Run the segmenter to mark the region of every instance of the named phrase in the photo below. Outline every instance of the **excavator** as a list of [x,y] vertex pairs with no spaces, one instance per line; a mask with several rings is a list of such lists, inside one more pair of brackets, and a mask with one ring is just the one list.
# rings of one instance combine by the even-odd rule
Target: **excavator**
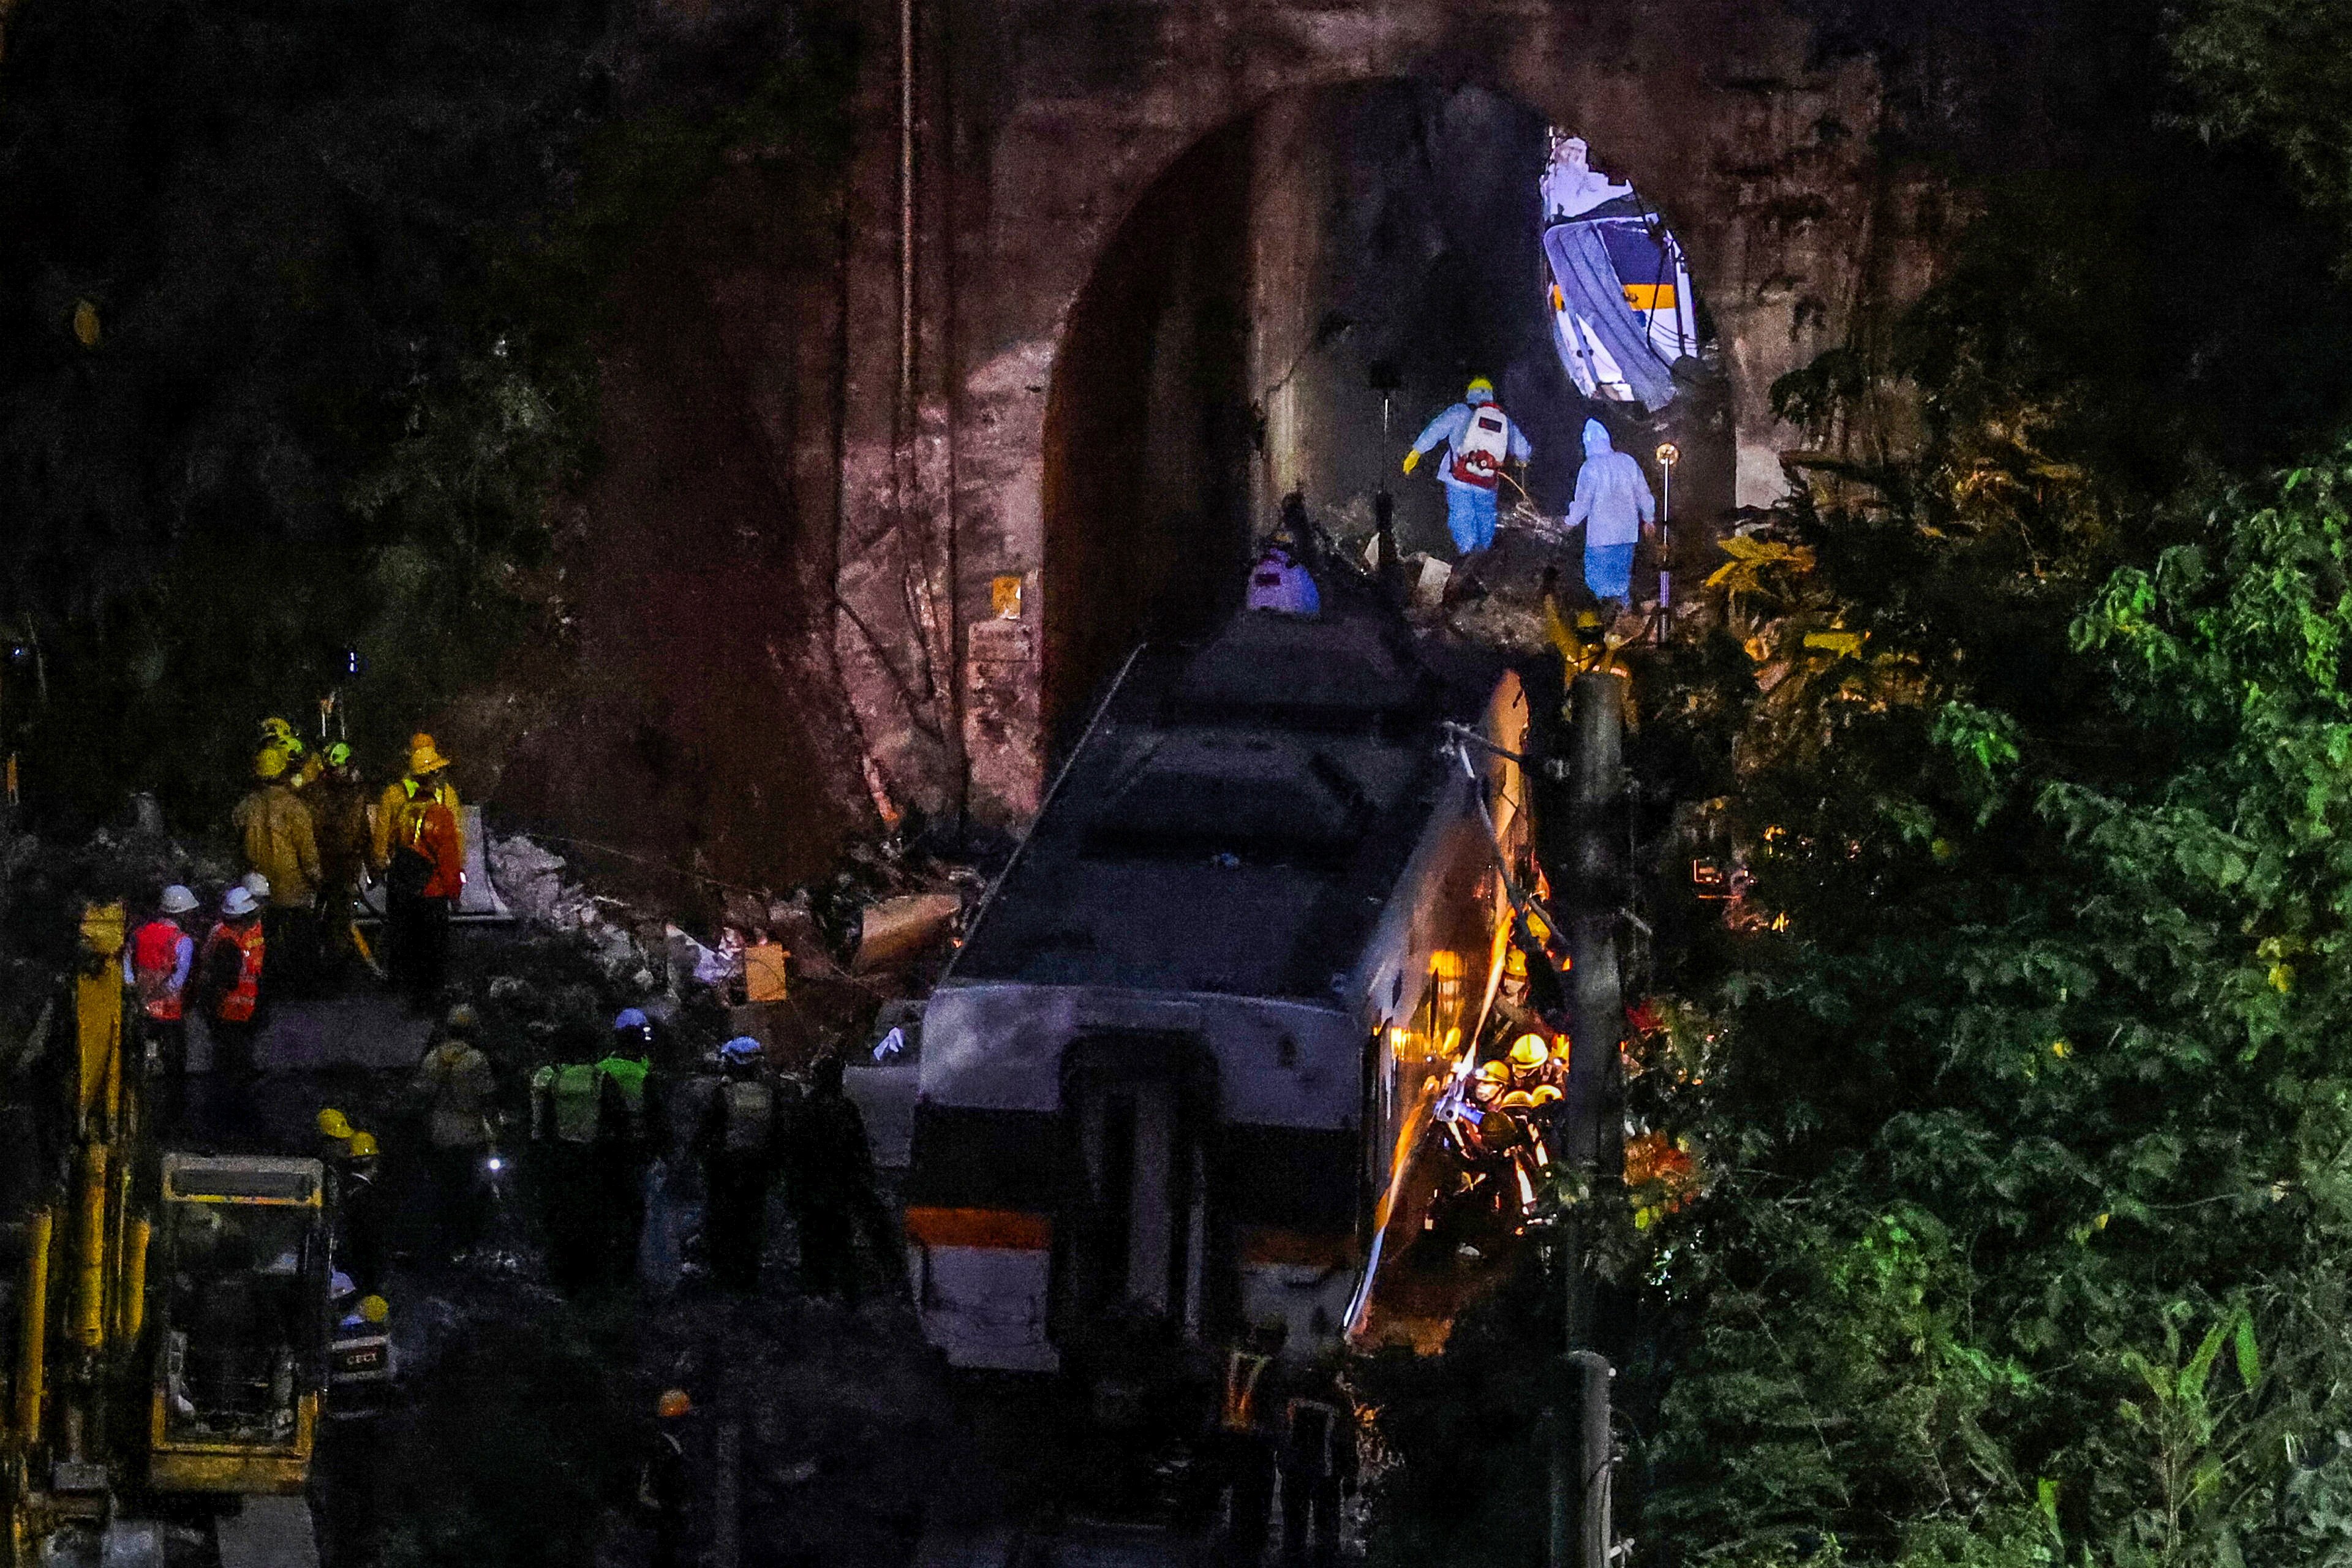
[[173,1150],[149,1118],[148,1069],[127,1016],[120,967],[127,921],[121,903],[90,903],[80,917],[78,964],[21,1047],[0,1039],[0,1513],[6,1521],[6,1568],[88,1563],[96,1568],[163,1568],[172,1531],[208,1527],[224,1568],[316,1568],[318,1558],[304,1494],[330,1379],[330,1181],[320,1160]]

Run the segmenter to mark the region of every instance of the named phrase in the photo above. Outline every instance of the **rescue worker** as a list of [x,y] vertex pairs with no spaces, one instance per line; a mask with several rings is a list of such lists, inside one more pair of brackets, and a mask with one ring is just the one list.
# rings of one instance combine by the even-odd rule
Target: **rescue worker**
[[383,1194],[378,1184],[378,1142],[371,1132],[355,1129],[350,1136],[341,1173],[339,1209],[341,1230],[343,1266],[361,1289],[373,1298],[383,1285],[387,1258]]
[[267,879],[269,893],[263,917],[281,985],[305,984],[312,967],[307,953],[313,934],[316,895],[321,870],[311,814],[287,779],[289,759],[286,751],[272,745],[257,753],[254,765],[257,786],[239,801],[232,815],[248,868]]
[[[316,1453],[324,1485],[315,1486],[312,1495],[321,1507],[320,1544],[329,1563],[362,1563],[375,1560],[383,1502],[388,1479],[395,1468],[389,1461],[392,1438],[380,1416],[390,1400],[388,1382],[338,1384],[329,1394],[331,1419],[318,1434]],[[335,1337],[358,1339],[388,1333],[389,1302],[379,1293],[363,1294],[338,1321]]]
[[[455,786],[445,775],[449,760],[438,752],[433,735],[420,731],[410,736],[407,773],[383,789],[371,816],[374,866],[381,871],[387,864],[400,810],[420,793],[431,793],[462,820],[462,809]],[[420,753],[437,761],[419,771]]]
[[1547,226],[1576,217],[1607,202],[1633,194],[1631,184],[1615,184],[1588,165],[1589,146],[1582,137],[1563,136],[1555,130],[1552,133],[1549,157],[1540,183]]
[[1234,1568],[1255,1568],[1262,1563],[1271,1526],[1276,1483],[1276,1423],[1280,1413],[1282,1373],[1278,1360],[1286,1340],[1286,1324],[1278,1318],[1254,1324],[1246,1342],[1234,1348],[1228,1356],[1217,1433],[1220,1468],[1229,1500],[1223,1558]]
[[541,1066],[530,1079],[531,1141],[548,1241],[550,1276],[557,1287],[571,1290],[594,1282],[605,1265],[600,1223],[608,1189],[599,1166],[607,1156],[599,1141],[601,1105],[599,1073],[590,1059],[593,1049],[575,1037],[564,1041],[562,1062]]
[[372,843],[367,798],[348,743],[338,742],[324,748],[322,773],[305,796],[311,812],[320,871],[318,899],[318,948],[322,968],[339,976],[355,952],[354,904],[365,876]]
[[425,1165],[431,1190],[435,1247],[441,1259],[454,1261],[480,1240],[487,1219],[487,1163],[492,1145],[491,1117],[496,1084],[488,1060],[473,1042],[479,1022],[472,1005],[461,1003],[449,1009],[440,1040],[425,1054],[410,1086],[410,1100],[424,1111],[425,1122]]
[[861,1294],[856,1247],[861,1236],[888,1279],[896,1281],[904,1264],[877,1192],[869,1142],[860,1110],[844,1090],[844,1061],[838,1054],[829,1054],[814,1064],[810,1093],[794,1110],[788,1144],[791,1164],[789,1192],[800,1240],[802,1289],[812,1296],[838,1294],[854,1306]]
[[1326,1357],[1287,1378],[1281,1439],[1277,1458],[1283,1520],[1282,1541],[1284,1561],[1294,1565],[1311,1562],[1315,1568],[1331,1568],[1338,1557],[1341,1499],[1356,1479],[1358,1462],[1353,1403],[1335,1359]]
[[1245,601],[1248,609],[1307,617],[1319,615],[1319,592],[1310,572],[1296,559],[1297,540],[1288,528],[1278,528],[1252,568]]
[[705,1244],[715,1279],[723,1289],[748,1292],[757,1287],[764,1242],[766,1201],[774,1173],[782,1119],[780,1089],[766,1066],[761,1043],[750,1037],[736,1037],[720,1047],[721,1079],[698,1137],[706,1185]]
[[262,720],[259,728],[259,750],[279,750],[287,759],[286,776],[289,786],[299,791],[314,782],[322,769],[319,754],[308,748],[297,731],[283,718],[272,717]]
[[1509,1047],[1506,1058],[1513,1089],[1529,1091],[1541,1081],[1551,1058],[1551,1048],[1538,1034],[1530,1032],[1521,1034]]
[[186,1068],[185,994],[194,963],[195,943],[184,918],[199,910],[199,902],[188,887],[174,884],[163,889],[156,915],[135,930],[122,954],[123,980],[136,999],[145,1042],[143,1059],[150,1079],[151,1115],[158,1128],[172,1128],[180,1115]]
[[655,1114],[648,1094],[653,1030],[645,1012],[632,1006],[615,1016],[608,1053],[595,1064],[599,1090],[599,1141],[604,1151],[598,1172],[605,1185],[604,1203],[609,1276],[625,1280],[635,1272],[646,1212],[646,1184],[651,1156]]
[[259,905],[243,886],[236,886],[224,896],[219,919],[209,932],[195,962],[203,1015],[214,1045],[209,1094],[218,1121],[243,1125],[250,1110],[247,1101],[256,1072],[257,1017],[268,950]]
[[1532,454],[1528,439],[1495,400],[1492,382],[1478,376],[1468,383],[1464,400],[1447,408],[1430,422],[1402,461],[1403,472],[1412,474],[1423,455],[1444,443],[1449,455],[1438,476],[1445,488],[1448,508],[1447,526],[1458,553],[1465,556],[1492,545],[1496,523],[1496,491],[1505,462],[1527,463]]
[[340,1188],[342,1173],[349,1158],[349,1146],[354,1130],[341,1109],[322,1108],[314,1121],[320,1142],[319,1155],[328,1173],[331,1193]]
[[1638,540],[1654,531],[1655,502],[1639,461],[1631,455],[1614,450],[1607,430],[1597,419],[1587,419],[1581,435],[1585,458],[1579,472],[1574,500],[1565,526],[1585,525],[1585,580],[1591,592],[1602,601],[1630,602],[1632,564]]
[[411,751],[407,774],[386,790],[380,803],[374,850],[386,887],[388,955],[394,980],[419,1007],[429,1006],[441,988],[446,969],[449,923],[463,881],[463,858],[456,793],[440,775],[450,764],[425,734]]
[[662,1393],[656,1405],[657,1424],[651,1450],[640,1479],[637,1502],[652,1515],[654,1533],[653,1568],[685,1568],[691,1557],[691,1488],[687,1452],[688,1423],[692,1412],[691,1399],[684,1391],[673,1388]]

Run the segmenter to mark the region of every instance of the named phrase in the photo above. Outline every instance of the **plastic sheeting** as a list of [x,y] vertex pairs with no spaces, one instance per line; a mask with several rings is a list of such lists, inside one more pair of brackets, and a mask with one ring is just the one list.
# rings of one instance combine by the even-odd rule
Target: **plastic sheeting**
[[[1590,395],[1606,395],[1616,383],[1647,411],[1654,411],[1673,402],[1676,390],[1665,362],[1653,344],[1649,311],[1636,311],[1608,244],[1606,221],[1573,220],[1547,228],[1542,241],[1554,289],[1554,326],[1563,361],[1579,387]],[[1638,282],[1656,294],[1660,287],[1645,278]]]

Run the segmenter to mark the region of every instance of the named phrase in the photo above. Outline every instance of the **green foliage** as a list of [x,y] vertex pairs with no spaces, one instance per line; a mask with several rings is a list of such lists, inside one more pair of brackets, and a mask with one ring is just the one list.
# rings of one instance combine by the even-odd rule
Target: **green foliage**
[[[2066,700],[1988,701],[1962,659],[1921,658],[1937,700],[1843,721],[1824,751],[1762,753],[1740,790],[1775,826],[1750,842],[1761,893],[1788,930],[1739,937],[1705,1003],[1718,1029],[1705,1079],[1664,1101],[1718,1179],[1707,1199],[1661,1225],[1641,1381],[1658,1401],[1641,1455],[1642,1518],[1664,1555],[1746,1557],[1833,1535],[1845,1560],[1899,1563],[1936,1531],[2011,1541],[2021,1561],[2255,1563],[2305,1561],[2340,1528],[2337,1433],[2352,1419],[2352,1343],[2337,1309],[2352,1232],[2339,1222],[2352,1151],[2352,693],[2341,655],[2352,624],[2352,444],[2273,479],[2231,489],[2172,526],[2185,542],[2083,587],[2049,677]],[[1824,562],[1838,561],[1837,531],[1889,522],[1822,515],[1808,525]]]
[[2352,12],[2334,0],[2204,0],[2188,8],[2169,37],[2177,68],[2196,97],[2191,121],[2208,137],[2255,139],[2276,150],[2294,174],[2305,195],[2343,223],[2352,223]]

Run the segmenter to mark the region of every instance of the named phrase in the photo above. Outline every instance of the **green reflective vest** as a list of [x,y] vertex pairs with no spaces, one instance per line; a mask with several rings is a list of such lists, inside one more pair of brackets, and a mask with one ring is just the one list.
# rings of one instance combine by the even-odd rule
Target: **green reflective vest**
[[642,1110],[646,1082],[649,1068],[648,1061],[616,1056],[609,1056],[594,1065],[598,1073],[611,1077],[618,1086],[625,1103],[634,1115]]
[[650,1066],[646,1060],[613,1055],[594,1064],[597,1074],[611,1079],[617,1089],[627,1115],[629,1136],[641,1136],[644,1123],[646,1084]]
[[588,1063],[541,1068],[531,1079],[534,1098],[542,1108],[543,1125],[556,1141],[583,1145],[593,1142],[598,1129],[599,1079],[597,1068]]

